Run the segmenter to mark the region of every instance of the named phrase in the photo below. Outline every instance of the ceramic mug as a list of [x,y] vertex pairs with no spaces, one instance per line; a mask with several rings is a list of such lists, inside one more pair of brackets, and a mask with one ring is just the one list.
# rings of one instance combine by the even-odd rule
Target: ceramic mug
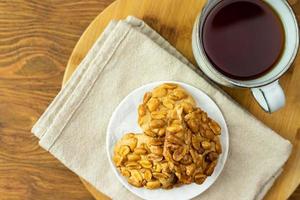
[[216,4],[223,0],[208,0],[201,13],[197,18],[194,25],[192,39],[192,44],[194,56],[199,67],[210,79],[218,83],[226,86],[235,87],[250,88],[255,99],[264,110],[270,113],[275,111],[284,106],[285,102],[285,95],[278,81],[279,78],[289,69],[295,58],[298,50],[299,42],[298,24],[295,15],[286,0],[265,0],[278,14],[283,24],[285,35],[285,42],[283,52],[280,59],[274,67],[267,73],[257,78],[249,80],[237,80],[226,76],[215,69],[205,54],[202,42],[201,43],[203,25],[207,15],[213,9]]

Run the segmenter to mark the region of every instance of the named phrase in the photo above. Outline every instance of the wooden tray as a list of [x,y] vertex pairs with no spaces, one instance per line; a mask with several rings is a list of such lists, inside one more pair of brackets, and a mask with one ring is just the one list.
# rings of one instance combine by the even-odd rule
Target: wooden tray
[[[192,54],[191,41],[191,36],[193,24],[196,17],[203,7],[205,0],[117,0],[96,17],[83,34],[74,49],[67,66],[63,80],[63,84],[68,80],[73,72],[91,47],[107,25],[113,19],[123,19],[130,15],[136,16],[143,20],[162,35],[165,38],[193,63],[196,64]],[[230,95],[242,105],[270,127],[279,132],[283,136],[294,143],[294,149],[293,154],[285,167],[285,170],[268,194],[266,199],[285,199],[290,195],[300,182],[300,129],[298,129],[300,126],[300,113],[299,104],[296,98],[293,102],[290,97],[297,94],[300,96],[298,91],[295,87],[287,89],[292,83],[297,84],[297,80],[290,80],[292,76],[297,78],[299,83],[300,70],[297,71],[292,68],[281,81],[288,97],[287,102],[287,106],[283,109],[275,114],[269,115],[263,112],[255,102],[247,90],[224,88]],[[97,199],[109,199],[100,192],[87,183],[86,181],[82,180],[86,187],[93,195]],[[299,65],[299,56],[295,62]],[[284,118],[284,123],[282,123],[282,118]]]

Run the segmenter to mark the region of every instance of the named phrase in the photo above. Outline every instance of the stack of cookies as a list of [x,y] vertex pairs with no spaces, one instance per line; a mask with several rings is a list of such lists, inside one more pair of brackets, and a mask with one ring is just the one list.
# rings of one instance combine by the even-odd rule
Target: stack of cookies
[[177,84],[169,83],[165,83],[144,94],[143,102],[138,106],[138,123],[144,133],[139,134],[131,133],[126,134],[115,144],[113,160],[122,175],[127,178],[128,182],[135,187],[144,187],[150,189],[162,188],[165,189],[170,189],[176,186],[193,183],[202,184],[208,176],[212,174],[222,151],[220,140],[221,129],[218,123],[208,117],[207,113],[197,107],[195,101],[191,95]]

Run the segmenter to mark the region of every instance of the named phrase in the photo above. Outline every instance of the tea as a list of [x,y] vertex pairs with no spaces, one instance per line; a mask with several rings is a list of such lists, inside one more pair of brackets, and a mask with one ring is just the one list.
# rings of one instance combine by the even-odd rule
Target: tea
[[254,79],[263,75],[271,69],[278,61],[283,51],[285,37],[282,23],[276,12],[266,3],[261,0],[223,0],[218,3],[210,12],[204,22],[202,35],[202,39],[204,50],[208,58],[215,68],[222,73],[230,78],[242,80]]

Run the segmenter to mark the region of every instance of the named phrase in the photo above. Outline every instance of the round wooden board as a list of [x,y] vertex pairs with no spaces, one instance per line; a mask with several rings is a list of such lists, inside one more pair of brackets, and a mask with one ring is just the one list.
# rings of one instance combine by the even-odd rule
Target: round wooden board
[[[205,0],[127,0],[117,0],[96,17],[83,34],[74,49],[70,58],[64,75],[63,84],[68,80],[76,68],[105,28],[112,19],[125,19],[129,14],[144,20],[149,25],[162,35],[165,38],[193,63],[196,64],[192,54],[191,41],[191,36],[193,24],[196,17],[203,7]],[[300,182],[300,166],[300,125],[299,121],[300,115],[299,103],[296,98],[291,103],[291,99],[288,99],[286,108],[279,111],[271,116],[263,112],[251,97],[249,91],[228,88],[224,88],[229,94],[243,106],[274,130],[282,133],[280,134],[294,143],[294,151],[286,166],[284,172],[268,194],[265,199],[285,199],[290,195]],[[84,184],[96,199],[109,199],[84,180],[82,180]],[[294,70],[287,74],[294,77],[295,85],[299,81],[300,71]],[[286,83],[291,77],[283,78],[283,87],[287,88],[291,82]],[[284,123],[282,123],[282,116],[286,116]],[[297,57],[296,64],[300,62],[299,57]],[[295,92],[289,90],[291,96]],[[291,114],[296,117],[290,119]]]

